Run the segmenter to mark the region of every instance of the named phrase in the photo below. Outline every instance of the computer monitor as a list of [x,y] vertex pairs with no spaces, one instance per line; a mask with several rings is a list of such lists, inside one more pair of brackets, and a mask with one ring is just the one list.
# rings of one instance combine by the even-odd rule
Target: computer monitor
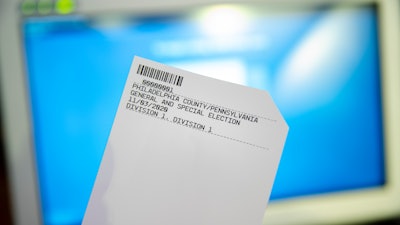
[[85,211],[133,56],[137,55],[208,76],[265,90],[271,94],[290,126],[290,130],[263,224],[285,224],[292,223],[311,224],[365,221],[390,216],[400,212],[400,168],[398,164],[400,143],[396,136],[400,133],[400,106],[397,98],[400,94],[400,81],[398,77],[399,35],[396,20],[399,10],[397,1],[274,1],[238,1],[234,4],[225,4],[206,1],[151,1],[147,2],[117,1],[32,1],[0,2],[0,39],[2,99],[8,161],[16,224],[43,224],[49,225],[80,224]]

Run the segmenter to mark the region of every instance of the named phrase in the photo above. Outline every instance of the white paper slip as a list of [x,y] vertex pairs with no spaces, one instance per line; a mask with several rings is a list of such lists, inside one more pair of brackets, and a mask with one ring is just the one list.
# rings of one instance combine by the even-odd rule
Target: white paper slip
[[288,126],[267,92],[202,76],[138,57],[134,57],[107,145],[83,221],[83,225],[101,225],[106,224],[125,225],[261,225],[288,131]]

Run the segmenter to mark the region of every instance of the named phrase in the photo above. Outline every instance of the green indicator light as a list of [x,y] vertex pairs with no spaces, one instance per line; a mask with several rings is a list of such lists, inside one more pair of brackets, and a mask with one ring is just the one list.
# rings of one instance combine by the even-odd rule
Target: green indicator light
[[73,0],[58,0],[56,4],[56,9],[58,13],[63,14],[68,14],[74,11],[75,7],[75,4]]
[[22,14],[26,16],[33,15],[35,13],[36,9],[36,2],[31,0],[26,0],[28,1],[24,1],[21,5],[21,10]]
[[53,6],[53,2],[50,0],[40,0],[38,3],[38,13],[43,15],[50,14],[52,11]]

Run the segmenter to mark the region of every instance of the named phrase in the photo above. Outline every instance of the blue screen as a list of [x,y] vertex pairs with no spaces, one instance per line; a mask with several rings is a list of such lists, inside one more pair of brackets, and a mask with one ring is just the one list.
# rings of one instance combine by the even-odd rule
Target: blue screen
[[367,5],[347,8],[327,7],[309,9],[266,11],[262,9],[241,11],[237,9],[221,11],[234,16],[232,21],[222,17],[224,23],[235,22],[234,26],[227,24],[218,28],[218,18],[213,17],[218,8],[203,11],[203,17],[191,17],[185,14],[139,17],[114,17],[107,19],[100,16],[83,17],[78,15],[63,17],[47,17],[26,19],[22,25],[27,65],[27,83],[31,104],[34,142],[44,223],[48,225],[81,224],[107,140],[134,54],[195,72],[266,90],[272,95],[290,127],[271,197],[273,201],[301,196],[309,196],[384,185],[383,137],[377,16],[374,7]]

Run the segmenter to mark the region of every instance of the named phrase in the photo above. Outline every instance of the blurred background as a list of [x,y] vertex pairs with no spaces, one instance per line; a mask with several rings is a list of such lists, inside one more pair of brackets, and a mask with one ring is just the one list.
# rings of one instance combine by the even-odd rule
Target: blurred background
[[283,224],[400,224],[400,172],[396,162],[400,161],[400,145],[397,138],[400,115],[398,97],[400,86],[398,63],[399,57],[400,1],[334,1],[206,1],[149,1],[143,4],[136,1],[50,0],[0,1],[0,68],[2,95],[0,146],[0,219],[5,224],[32,224],[65,225],[80,224],[85,210],[112,124],[122,90],[133,56],[137,55],[204,75],[268,91],[276,102],[290,127],[289,133],[271,196],[271,206],[267,211],[264,224],[281,220]]

